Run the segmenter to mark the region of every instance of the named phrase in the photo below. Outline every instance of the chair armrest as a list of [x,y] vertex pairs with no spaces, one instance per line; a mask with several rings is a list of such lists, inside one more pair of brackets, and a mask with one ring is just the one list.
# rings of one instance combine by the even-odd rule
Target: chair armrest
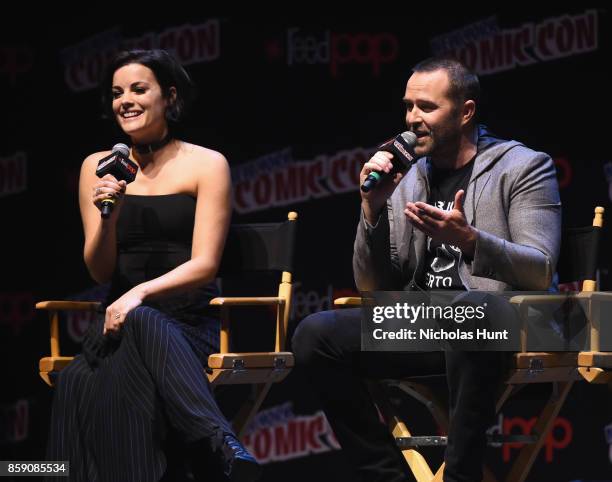
[[588,352],[579,352],[578,357],[578,365],[582,366],[591,367],[596,367],[606,369],[612,371],[612,352]]
[[276,306],[284,306],[286,302],[285,299],[277,297],[218,297],[210,300],[210,305],[221,306]]
[[36,309],[43,310],[75,310],[80,311],[93,310],[101,306],[101,302],[85,301],[43,301],[36,303]]
[[612,292],[592,291],[594,292],[588,292],[580,293],[581,297],[585,297],[593,299],[597,301],[612,301]]
[[[294,355],[290,352],[253,352],[251,353],[217,353],[209,355],[208,362],[208,367],[220,369],[223,368],[240,368],[244,369],[255,368],[271,368],[275,367],[275,361],[280,358],[285,361],[282,365],[283,368],[290,368],[294,366]],[[240,363],[236,363],[235,360],[240,360]],[[281,366],[279,363],[277,367]]]
[[[602,326],[603,317],[604,311],[608,312],[612,306],[612,292],[590,291],[583,291],[577,293],[533,295],[518,295],[510,298],[510,302],[517,306],[520,311],[531,308],[535,309],[559,305],[568,300],[572,300],[579,303],[586,310],[585,313],[589,324],[590,336],[590,350],[598,352],[601,346],[600,341],[600,330]],[[522,349],[526,351],[526,326],[527,320],[523,317],[523,328],[521,331],[521,341]]]
[[510,300],[511,303],[520,304],[527,302],[530,303],[549,304],[561,302],[569,298],[586,299],[593,299],[597,301],[612,301],[612,292],[604,292],[594,291],[592,292],[580,292],[569,295],[567,294],[558,294],[522,295],[513,296]]
[[60,301],[44,301],[38,302],[35,306],[37,310],[45,310],[49,311],[50,329],[50,343],[51,357],[56,358],[60,357],[59,333],[59,316],[58,311],[62,310],[85,311],[93,311],[101,306],[101,302],[87,301],[69,301],[64,300]]
[[562,302],[566,300],[570,295],[556,294],[545,294],[543,295],[522,295],[514,296],[509,299],[510,303],[520,305],[524,303],[533,304],[553,304]]
[[334,300],[334,305],[339,306],[361,306],[362,302],[362,298],[360,297],[342,297]]

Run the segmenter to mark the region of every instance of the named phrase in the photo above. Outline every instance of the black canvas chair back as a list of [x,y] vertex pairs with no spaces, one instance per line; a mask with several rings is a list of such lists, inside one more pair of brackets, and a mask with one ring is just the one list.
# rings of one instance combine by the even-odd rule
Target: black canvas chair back
[[570,282],[588,280],[594,280],[596,275],[601,233],[601,227],[594,225],[585,227],[567,228],[563,230],[561,248],[557,269],[560,282]]
[[293,272],[294,251],[296,231],[296,221],[288,220],[283,222],[275,223],[237,224],[230,227],[221,264],[218,273],[219,277],[233,277],[248,272],[273,271],[284,272],[282,271]]

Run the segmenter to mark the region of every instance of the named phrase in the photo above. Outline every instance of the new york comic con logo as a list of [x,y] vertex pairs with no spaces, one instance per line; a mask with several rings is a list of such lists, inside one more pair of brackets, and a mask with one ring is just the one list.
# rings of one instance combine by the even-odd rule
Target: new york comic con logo
[[388,32],[377,32],[373,33],[359,32],[336,32],[329,30],[317,33],[309,32],[293,26],[287,30],[285,39],[267,40],[265,47],[266,55],[269,61],[284,61],[290,67],[301,65],[328,65],[331,76],[335,78],[340,76],[345,66],[352,65],[368,66],[372,76],[379,77],[383,65],[392,63],[397,60],[399,51],[399,41],[396,35]]

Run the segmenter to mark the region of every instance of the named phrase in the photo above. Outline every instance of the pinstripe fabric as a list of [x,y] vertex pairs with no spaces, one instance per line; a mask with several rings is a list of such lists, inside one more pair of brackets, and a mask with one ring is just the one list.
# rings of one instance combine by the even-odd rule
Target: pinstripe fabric
[[[119,335],[102,336],[103,318],[91,325],[83,344],[83,353],[61,372],[55,391],[48,448],[48,460],[70,460],[70,480],[94,482],[119,481],[148,482],[163,479],[176,481],[187,451],[193,452],[198,466],[203,466],[209,481],[219,457],[212,453],[220,447],[222,432],[232,432],[212,396],[203,368],[209,354],[218,351],[220,323],[207,315],[208,301],[218,293],[214,283],[131,310]],[[108,300],[112,302],[132,287],[163,274],[190,259],[196,199],[184,193],[158,196],[126,196],[117,224],[118,255]]]
[[218,320],[207,319],[199,326],[183,323],[152,307],[141,306],[129,313],[119,338],[101,337],[102,321],[98,321],[90,330],[84,347],[86,355],[80,355],[60,374],[55,392],[48,451],[48,460],[70,460],[70,481],[102,481],[142,482],[159,480],[164,473],[167,463],[164,446],[170,432],[174,432],[179,440],[187,444],[205,440],[210,450],[218,448],[221,442],[222,432],[233,432],[213,399],[203,368],[207,355],[218,347]]

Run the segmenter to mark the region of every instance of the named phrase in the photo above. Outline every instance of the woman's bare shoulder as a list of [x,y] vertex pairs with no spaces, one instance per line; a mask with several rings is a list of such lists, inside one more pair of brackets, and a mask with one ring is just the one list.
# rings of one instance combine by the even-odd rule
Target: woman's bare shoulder
[[81,167],[86,168],[92,166],[97,166],[98,162],[103,158],[111,154],[112,151],[108,150],[106,151],[102,151],[93,153],[87,156],[84,160]]
[[184,154],[183,158],[185,162],[189,163],[191,168],[199,170],[202,169],[217,168],[217,169],[221,168],[225,169],[228,168],[228,162],[225,156],[221,153],[212,149],[194,144],[183,142],[182,147]]

